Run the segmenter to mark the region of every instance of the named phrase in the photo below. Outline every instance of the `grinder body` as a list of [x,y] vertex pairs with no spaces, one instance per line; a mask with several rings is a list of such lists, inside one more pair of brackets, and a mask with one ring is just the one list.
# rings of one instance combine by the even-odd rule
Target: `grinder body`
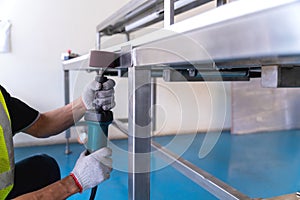
[[[88,134],[87,149],[89,153],[91,153],[103,147],[107,146],[108,128],[108,126],[112,123],[113,119],[113,115],[112,111],[108,110],[108,111],[103,110],[102,108],[95,105],[95,109],[93,110],[88,110],[85,114],[84,118],[87,124],[88,130]],[[104,83],[107,79],[106,77],[100,76],[96,76],[96,81],[100,83]]]
[[87,124],[88,130],[88,135],[87,148],[90,153],[91,153],[103,147],[107,146],[108,128],[108,126],[112,123],[113,117],[113,115],[111,111],[103,111],[99,112],[95,111],[87,111],[85,115],[85,120]]
[[[107,146],[108,126],[112,123],[113,119],[113,113],[109,110],[107,111],[103,110],[101,106],[94,105],[96,109],[92,110],[88,110],[85,114],[84,118],[87,124],[88,128],[88,139],[86,148],[89,154],[103,147]],[[90,52],[90,61],[89,66],[93,67],[102,68],[102,74],[97,76],[95,80],[100,83],[103,83],[107,81],[107,78],[103,76],[103,72],[104,72],[106,68],[112,68],[118,65],[118,62],[116,62],[117,55],[113,53],[95,50]],[[97,187],[96,185],[91,191],[90,200],[94,200],[96,195]]]

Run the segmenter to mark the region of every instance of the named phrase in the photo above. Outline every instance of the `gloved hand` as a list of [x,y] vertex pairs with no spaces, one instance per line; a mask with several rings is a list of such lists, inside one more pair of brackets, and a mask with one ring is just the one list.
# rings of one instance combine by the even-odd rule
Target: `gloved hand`
[[96,107],[94,106],[100,107],[104,110],[108,110],[112,109],[115,105],[114,96],[114,88],[115,84],[114,80],[110,79],[107,80],[107,81],[101,84],[94,80],[87,85],[86,86],[82,94],[82,99],[84,104],[88,111],[94,108]]
[[95,187],[95,186],[109,178],[110,174],[112,170],[112,160],[110,157],[113,151],[109,148],[105,147],[96,151],[91,154],[86,156],[86,151],[82,152],[75,165],[75,166],[70,175],[72,176],[75,181],[81,192],[87,189]]

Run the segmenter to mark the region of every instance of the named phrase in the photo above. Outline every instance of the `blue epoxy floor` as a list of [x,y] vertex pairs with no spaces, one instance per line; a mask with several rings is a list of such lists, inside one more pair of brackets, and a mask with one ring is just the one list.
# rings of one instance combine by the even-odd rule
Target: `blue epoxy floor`
[[[228,132],[224,132],[213,149],[205,158],[201,159],[197,156],[205,134],[190,135],[176,136],[175,138],[170,136],[161,137],[154,139],[162,145],[168,145],[173,151],[184,152],[182,157],[203,169],[247,195],[251,197],[270,197],[295,192],[300,189],[300,131],[283,131],[279,132],[252,134],[240,136],[232,135]],[[172,168],[168,166],[154,171],[151,175],[151,199],[156,200],[192,200],[199,199],[208,200],[216,198],[182,175]],[[127,173],[123,171],[127,168],[127,157],[119,151],[114,151],[114,168],[120,169],[112,172],[110,180],[106,181],[98,187],[97,199],[112,199],[119,200],[127,199]],[[74,165],[79,154],[83,151],[84,147],[78,144],[71,144],[71,149],[73,153],[69,155],[64,154],[65,145],[57,145],[37,147],[16,148],[15,153],[16,157],[16,161],[36,153],[45,153],[54,157],[58,162],[61,168],[62,176],[68,175]],[[112,143],[120,149],[127,149],[127,140],[116,140]],[[68,199],[88,199],[89,195],[89,190],[81,194],[76,194]],[[157,158],[153,156],[152,170],[164,163]],[[179,148],[183,146],[189,147],[185,150]]]

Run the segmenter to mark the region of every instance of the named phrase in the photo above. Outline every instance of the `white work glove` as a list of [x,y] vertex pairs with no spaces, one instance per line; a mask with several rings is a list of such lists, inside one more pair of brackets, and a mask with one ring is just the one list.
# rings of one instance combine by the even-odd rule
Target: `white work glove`
[[86,86],[82,94],[82,99],[85,106],[87,110],[91,110],[95,108],[95,106],[100,107],[104,110],[108,110],[112,109],[115,105],[114,96],[114,88],[115,84],[114,80],[110,79],[107,80],[107,81],[101,84],[94,80],[87,85]]
[[87,189],[92,188],[96,186],[110,177],[110,173],[112,170],[112,160],[110,156],[112,155],[112,150],[109,148],[105,147],[98,150],[96,151],[91,154],[86,156],[86,151],[82,152],[75,165],[75,166],[70,175],[71,175],[76,183],[76,185],[80,188],[80,192],[81,192]]

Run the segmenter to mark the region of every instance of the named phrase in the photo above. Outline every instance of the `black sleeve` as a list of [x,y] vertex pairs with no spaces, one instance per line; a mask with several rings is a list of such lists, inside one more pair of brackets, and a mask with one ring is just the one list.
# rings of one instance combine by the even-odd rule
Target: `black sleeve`
[[39,115],[38,111],[32,108],[20,100],[16,98],[10,96],[10,95],[0,84],[0,89],[4,97],[7,107],[11,120],[12,125],[12,129],[13,135],[16,133],[21,131],[29,126],[37,119]]

